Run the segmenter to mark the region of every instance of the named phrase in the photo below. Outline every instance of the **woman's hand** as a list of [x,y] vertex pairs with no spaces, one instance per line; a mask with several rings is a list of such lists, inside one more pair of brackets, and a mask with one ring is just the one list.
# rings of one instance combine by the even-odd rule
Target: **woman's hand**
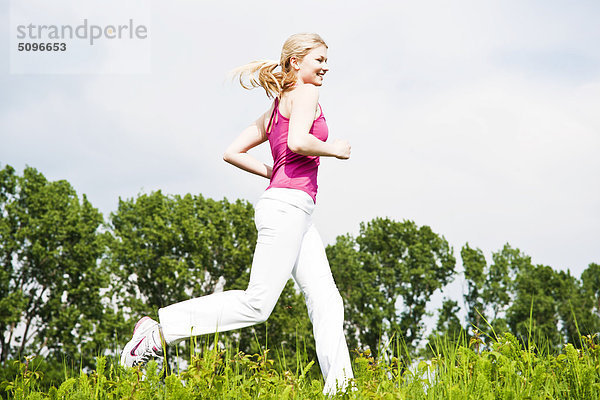
[[346,140],[339,139],[335,139],[332,143],[334,153],[336,158],[341,159],[349,159],[351,151],[351,147],[348,141]]

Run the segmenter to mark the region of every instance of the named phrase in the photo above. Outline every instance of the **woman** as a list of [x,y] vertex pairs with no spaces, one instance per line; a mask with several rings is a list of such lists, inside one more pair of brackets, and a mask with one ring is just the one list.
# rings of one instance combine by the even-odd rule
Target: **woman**
[[[325,382],[324,393],[333,393],[339,388],[343,389],[353,375],[343,329],[343,303],[332,276],[321,239],[310,218],[316,202],[319,155],[347,159],[350,155],[350,144],[342,139],[327,143],[328,129],[318,101],[319,96],[318,87],[322,85],[327,66],[327,45],[318,34],[296,34],[288,38],[283,46],[280,62],[260,61],[251,63],[234,70],[244,88],[263,87],[269,97],[275,97],[273,105],[233,141],[224,154],[224,160],[246,171],[270,179],[270,184],[255,207],[255,222],[259,233],[251,269],[249,287],[245,290],[232,290],[192,299],[171,305],[159,310],[160,324],[148,317],[142,318],[135,326],[132,340],[124,347],[120,363],[129,366],[145,364],[150,358],[163,356],[161,340],[168,345],[193,336],[241,328],[266,321],[273,309],[288,279],[292,276],[303,292],[313,327],[318,358]],[[274,160],[273,167],[263,164],[246,152],[251,149],[269,140]],[[242,79],[250,75],[249,87]],[[282,72],[273,72],[279,65]]]

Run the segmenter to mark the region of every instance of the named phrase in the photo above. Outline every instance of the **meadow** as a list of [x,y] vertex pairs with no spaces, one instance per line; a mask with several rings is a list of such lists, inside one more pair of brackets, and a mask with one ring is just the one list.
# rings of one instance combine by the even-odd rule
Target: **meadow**
[[[508,332],[486,344],[481,337],[473,336],[468,341],[464,335],[456,340],[440,338],[431,349],[433,356],[427,359],[416,360],[402,354],[387,360],[374,358],[369,352],[354,352],[352,388],[333,397],[343,399],[600,399],[600,346],[595,336],[583,336],[577,346],[567,343],[559,353],[551,354],[532,340],[524,345]],[[318,378],[318,365],[313,361],[306,362],[300,357],[290,361],[280,357],[273,359],[269,350],[263,349],[261,354],[248,355],[229,347],[220,348],[207,342],[193,349],[186,359],[185,366],[175,364],[172,368],[162,367],[154,360],[143,369],[125,369],[119,366],[116,357],[96,357],[95,369],[88,371],[72,371],[65,367],[62,382],[43,388],[44,375],[37,368],[35,359],[14,363],[18,371],[13,381],[2,381],[0,393],[7,399],[275,399],[326,399],[322,393],[323,381]]]

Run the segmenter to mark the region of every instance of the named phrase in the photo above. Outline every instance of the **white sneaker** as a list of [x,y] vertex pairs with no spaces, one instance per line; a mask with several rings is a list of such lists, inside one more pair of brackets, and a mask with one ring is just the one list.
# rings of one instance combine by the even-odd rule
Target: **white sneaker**
[[139,365],[144,366],[150,359],[164,356],[163,353],[161,338],[160,325],[149,317],[145,316],[138,321],[134,328],[132,339],[124,346],[121,356],[121,365],[129,367],[133,367]]

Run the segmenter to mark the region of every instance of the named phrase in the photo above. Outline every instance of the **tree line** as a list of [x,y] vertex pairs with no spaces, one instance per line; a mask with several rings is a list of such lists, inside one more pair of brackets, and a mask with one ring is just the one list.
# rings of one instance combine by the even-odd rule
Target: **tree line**
[[[156,316],[159,307],[219,290],[246,289],[256,237],[252,205],[246,201],[213,200],[199,195],[167,195],[158,191],[119,201],[118,208],[106,218],[83,196],[79,197],[70,184],[64,180],[51,182],[35,169],[27,166],[21,176],[8,164],[0,172],[0,365],[32,354],[62,361],[69,358],[85,367],[99,354],[117,353],[129,337],[134,323],[142,315]],[[478,330],[487,334],[510,332],[520,339],[539,338],[550,349],[559,349],[566,341],[579,345],[581,336],[600,331],[600,265],[591,263],[579,278],[544,265],[533,265],[529,256],[508,244],[493,254],[489,264],[482,251],[465,243],[460,252],[466,285],[462,301],[467,318],[459,318],[460,302],[446,298],[437,313],[437,323],[431,336],[425,337],[424,320],[428,301],[435,292],[445,288],[457,275],[455,252],[443,236],[413,222],[378,218],[361,224],[358,235],[341,235],[326,250],[336,282],[345,301],[345,331],[351,348],[368,349],[379,355],[397,353],[399,343],[410,355],[425,351],[422,344],[440,337],[452,339],[462,334],[479,338]],[[251,355],[266,345],[287,356],[315,357],[312,329],[302,297],[290,280],[268,322],[219,336]]]

